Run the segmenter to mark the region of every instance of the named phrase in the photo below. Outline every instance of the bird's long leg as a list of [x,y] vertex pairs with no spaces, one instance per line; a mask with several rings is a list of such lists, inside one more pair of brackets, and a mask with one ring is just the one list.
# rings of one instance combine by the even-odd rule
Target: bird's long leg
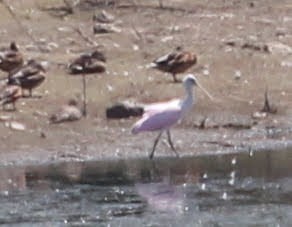
[[[22,95],[21,95],[23,98],[29,98],[32,97],[30,96],[30,92],[28,94],[27,91],[25,92],[24,89],[21,90],[21,93]],[[27,90],[27,89],[26,89]]]
[[83,116],[86,117],[87,113],[87,104],[86,89],[86,81],[85,74],[82,75],[83,91]]
[[172,74],[174,82],[176,83],[180,82],[177,78],[175,73]]
[[15,111],[16,109],[16,107],[15,102],[12,102],[13,108],[12,110]]
[[155,149],[160,138],[163,132],[164,131],[160,131],[154,142],[153,148],[152,151],[149,156],[150,160],[151,158],[152,160],[154,155]]
[[178,158],[179,156],[179,155],[176,150],[171,139],[170,131],[168,129],[167,131],[167,136],[168,142],[172,150],[176,155]]

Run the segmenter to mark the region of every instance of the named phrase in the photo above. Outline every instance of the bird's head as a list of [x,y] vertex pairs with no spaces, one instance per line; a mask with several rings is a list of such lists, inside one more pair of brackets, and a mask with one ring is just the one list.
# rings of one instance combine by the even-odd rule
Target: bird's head
[[10,44],[10,50],[14,51],[18,51],[18,48],[15,42],[16,41],[12,41]]
[[72,98],[68,100],[68,105],[71,106],[78,106],[78,100],[74,98]]
[[196,78],[193,74],[189,74],[185,76],[183,80],[183,83],[186,88],[189,88],[193,86],[197,85],[197,80]]
[[186,90],[191,90],[192,86],[197,86],[207,95],[210,100],[213,100],[214,99],[205,88],[201,85],[193,74],[189,74],[185,76],[183,80],[184,88],[185,86]]

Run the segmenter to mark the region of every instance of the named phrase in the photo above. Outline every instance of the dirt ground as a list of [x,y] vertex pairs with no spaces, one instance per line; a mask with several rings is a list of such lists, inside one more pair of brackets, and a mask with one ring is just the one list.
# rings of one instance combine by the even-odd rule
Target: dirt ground
[[[188,71],[197,74],[198,79],[211,94],[216,97],[216,101],[210,101],[200,90],[196,90],[197,102],[190,116],[173,131],[179,153],[189,154],[202,151],[223,149],[231,143],[241,144],[248,141],[264,140],[290,141],[292,124],[292,3],[288,0],[261,0],[251,1],[241,0],[219,1],[203,0],[164,0],[162,8],[157,0],[121,1],[81,0],[73,8],[73,14],[65,15],[61,9],[65,2],[58,0],[26,0],[12,1],[6,0],[13,10],[14,17],[9,12],[3,3],[0,3],[0,46],[7,46],[12,39],[17,42],[26,59],[33,58],[49,61],[49,68],[46,81],[33,92],[43,95],[41,98],[21,99],[17,104],[18,111],[14,112],[1,111],[0,136],[0,163],[40,162],[65,158],[81,159],[122,157],[126,158],[135,155],[147,155],[155,135],[151,133],[134,136],[130,134],[131,125],[138,119],[134,118],[123,120],[107,120],[105,116],[105,108],[118,101],[129,100],[145,103],[164,100],[183,95],[181,84],[173,83],[171,76],[146,67],[154,59],[173,50],[178,46],[197,53],[199,63]],[[66,71],[67,64],[82,52],[93,49],[93,43],[97,44],[107,57],[107,73],[87,76],[88,92],[88,116],[80,121],[55,125],[49,124],[48,116],[72,97],[81,98],[81,77],[71,76]],[[93,35],[93,15],[104,10],[115,16],[115,24],[122,32]],[[252,114],[264,106],[264,94],[266,87],[271,102],[277,109],[277,113],[270,115],[263,119],[252,119]],[[8,127],[10,121],[15,121],[25,125],[26,130],[15,130]],[[207,116],[211,129],[199,129],[195,127]],[[267,137],[270,128],[282,130],[275,138]],[[158,149],[157,154],[170,154],[163,143]],[[212,142],[217,141],[217,145],[205,145],[203,141]],[[5,73],[1,71],[1,77],[6,77]],[[3,120],[8,115],[11,120]]]

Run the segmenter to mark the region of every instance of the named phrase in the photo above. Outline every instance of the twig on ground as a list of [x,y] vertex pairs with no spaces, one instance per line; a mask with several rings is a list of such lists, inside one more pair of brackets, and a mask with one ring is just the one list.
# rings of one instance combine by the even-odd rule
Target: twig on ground
[[86,35],[84,33],[81,29],[82,28],[77,27],[73,27],[74,31],[75,31],[82,37],[84,41],[90,44],[95,46],[99,46],[95,41],[91,39]]
[[13,9],[10,5],[6,3],[7,2],[3,0],[1,1],[0,1],[3,5],[8,11],[12,17],[17,23],[19,26],[23,31],[32,41],[37,47],[41,52],[43,50],[36,40],[24,26],[19,19],[15,13]]

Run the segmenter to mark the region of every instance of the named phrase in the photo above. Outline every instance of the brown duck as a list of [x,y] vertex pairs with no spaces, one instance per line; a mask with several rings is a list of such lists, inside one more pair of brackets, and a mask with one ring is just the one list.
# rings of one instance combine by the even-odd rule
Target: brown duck
[[[9,75],[8,84],[10,84],[19,85],[22,89],[29,90],[29,94],[28,97],[32,97],[32,89],[33,89],[39,86],[45,79],[45,73],[46,71],[42,64],[33,59],[31,59],[22,67],[14,71],[12,71]],[[24,93],[23,96],[25,96]]]
[[158,59],[154,60],[150,65],[150,67],[155,68],[161,71],[171,73],[173,77],[174,82],[178,82],[180,81],[176,78],[176,74],[183,73],[191,67],[197,63],[197,56],[194,54],[188,51],[181,51],[181,47],[177,47],[176,51],[158,58]]
[[50,119],[50,123],[60,123],[68,121],[76,121],[82,118],[82,113],[78,107],[77,101],[73,99],[70,100],[69,100],[68,104],[61,107],[60,110],[50,116],[49,121]]
[[82,54],[72,62],[69,66],[69,70],[70,74],[86,74],[97,73],[101,73],[105,72],[106,68],[105,61],[106,63],[106,58],[104,54],[101,52],[97,50],[94,51],[89,53],[86,53]]
[[12,109],[9,110],[16,110],[15,102],[22,96],[22,92],[21,87],[20,87],[16,85],[7,85],[2,91],[0,94],[0,105],[2,105],[3,110],[8,110],[6,107],[7,105],[12,104]]
[[22,66],[23,64],[23,56],[21,52],[19,50],[15,42],[11,42],[9,48],[1,48],[0,51],[0,68],[2,71],[9,72],[18,68]]
[[69,65],[69,73],[75,75],[77,74],[82,75],[82,79],[83,89],[82,87],[83,93],[83,115],[85,116],[87,115],[86,94],[86,82],[85,75],[87,74],[102,73],[106,71],[106,66],[105,61],[106,63],[106,58],[103,53],[97,50],[92,51],[94,52],[86,53],[82,54]]

